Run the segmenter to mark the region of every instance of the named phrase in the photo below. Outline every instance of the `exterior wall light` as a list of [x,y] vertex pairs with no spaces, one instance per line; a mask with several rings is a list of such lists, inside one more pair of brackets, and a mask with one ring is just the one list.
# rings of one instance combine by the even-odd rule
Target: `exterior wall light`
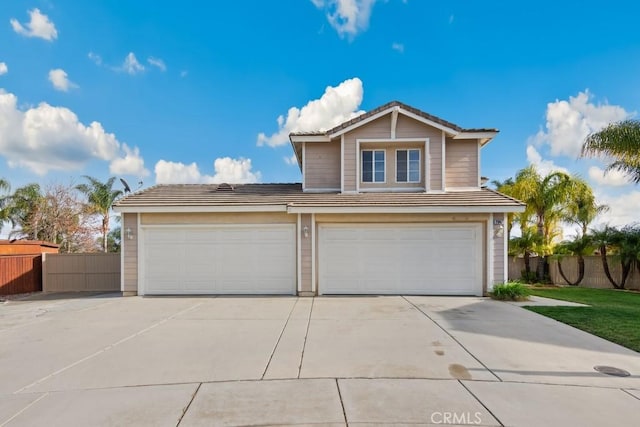
[[309,228],[306,226],[304,226],[302,232],[303,230],[303,234],[305,238],[308,238],[309,236]]
[[132,240],[134,236],[133,236],[131,228],[130,229],[129,227],[125,229],[127,239]]
[[504,225],[502,220],[494,220],[493,230],[494,234],[494,238],[500,238],[504,236]]

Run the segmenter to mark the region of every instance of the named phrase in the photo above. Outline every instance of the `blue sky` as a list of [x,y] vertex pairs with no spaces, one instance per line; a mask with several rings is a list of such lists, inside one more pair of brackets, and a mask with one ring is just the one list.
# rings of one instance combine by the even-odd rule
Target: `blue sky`
[[401,0],[307,0],[210,2],[206,1],[137,1],[6,0],[0,10],[0,176],[8,178],[14,188],[29,182],[79,182],[85,173],[103,179],[113,174],[146,186],[161,182],[300,182],[300,170],[289,162],[292,150],[282,137],[292,130],[331,126],[342,120],[395,99],[465,127],[498,127],[502,133],[483,150],[482,173],[491,179],[505,179],[532,162],[545,171],[561,167],[590,181],[600,200],[612,208],[600,221],[621,224],[635,220],[640,206],[640,191],[615,174],[602,175],[602,161],[575,159],[583,137],[609,122],[638,115],[640,96],[640,33],[636,30],[640,7],[636,2],[540,1],[527,5],[505,2]]

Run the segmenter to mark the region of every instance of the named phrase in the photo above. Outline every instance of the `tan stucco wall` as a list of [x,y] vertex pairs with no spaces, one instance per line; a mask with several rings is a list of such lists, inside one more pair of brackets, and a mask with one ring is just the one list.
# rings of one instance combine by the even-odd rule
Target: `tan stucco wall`
[[446,175],[445,180],[446,188],[457,188],[479,187],[478,157],[478,150],[479,144],[477,140],[454,140],[447,137],[445,149],[445,169]]
[[[507,260],[505,245],[507,231],[507,227],[505,214],[501,213],[494,213],[493,217],[494,221],[501,220],[504,228],[502,236],[496,236],[494,229],[490,230],[490,234],[493,239],[494,250],[493,257],[493,284],[497,284],[505,282],[508,279],[505,277],[504,270],[505,264]],[[493,223],[489,225],[493,228]]]
[[360,158],[360,154],[356,152],[357,148],[356,140],[362,138],[390,138],[391,134],[391,119],[389,114],[382,117],[356,129],[344,135],[344,191],[349,192],[356,191],[356,179],[360,179],[357,176],[356,165]]
[[[129,294],[136,294],[138,287],[138,239],[137,218],[138,214],[132,213],[122,213],[122,220],[121,231],[122,237],[121,241],[122,243],[123,269],[122,274],[122,292]],[[127,235],[126,229],[131,229],[130,239]]]
[[305,143],[304,153],[305,171],[305,189],[311,190],[316,189],[328,190],[326,189],[340,190],[341,186],[341,160],[340,158],[341,150],[339,138],[327,143]]
[[[311,218],[311,214],[301,214],[301,229],[297,231],[301,236],[300,240],[301,248],[301,292],[311,292],[312,286],[312,238],[311,234],[312,230]],[[303,233],[304,227],[308,227],[308,237],[305,237]]]

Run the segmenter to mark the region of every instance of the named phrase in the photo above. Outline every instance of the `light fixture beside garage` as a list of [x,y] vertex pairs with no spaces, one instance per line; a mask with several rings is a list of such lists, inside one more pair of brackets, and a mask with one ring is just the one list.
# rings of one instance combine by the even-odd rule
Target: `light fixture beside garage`
[[304,226],[302,232],[303,230],[303,234],[305,238],[308,238],[309,236],[309,228],[306,226]]
[[133,238],[133,236],[131,228],[127,227],[125,231],[126,232],[126,236],[128,240],[132,240]]
[[504,225],[502,220],[494,220],[494,238],[500,238],[504,236]]

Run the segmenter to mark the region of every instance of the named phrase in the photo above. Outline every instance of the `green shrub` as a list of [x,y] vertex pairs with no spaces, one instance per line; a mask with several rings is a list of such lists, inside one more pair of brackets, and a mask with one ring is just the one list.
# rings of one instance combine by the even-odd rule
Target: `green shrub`
[[519,282],[507,282],[507,283],[495,285],[492,292],[490,294],[493,299],[501,300],[518,301],[527,300],[529,295],[529,291],[527,287],[523,284]]
[[522,269],[521,274],[521,280],[525,283],[532,284],[538,282],[537,275],[536,271],[531,271],[527,273],[527,271]]

